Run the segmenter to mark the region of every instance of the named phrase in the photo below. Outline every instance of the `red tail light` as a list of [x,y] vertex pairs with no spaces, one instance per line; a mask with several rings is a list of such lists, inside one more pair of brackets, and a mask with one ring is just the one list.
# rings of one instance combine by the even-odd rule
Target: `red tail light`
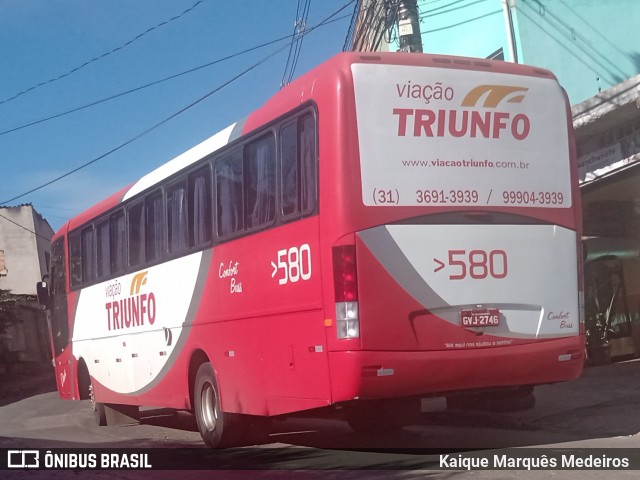
[[349,339],[358,338],[360,333],[357,280],[356,258],[355,245],[348,245],[333,248],[333,258],[334,278],[337,334],[337,339]]
[[333,260],[334,276],[335,298],[335,302],[354,302],[358,300],[357,285],[356,257],[354,245],[348,245],[333,248]]

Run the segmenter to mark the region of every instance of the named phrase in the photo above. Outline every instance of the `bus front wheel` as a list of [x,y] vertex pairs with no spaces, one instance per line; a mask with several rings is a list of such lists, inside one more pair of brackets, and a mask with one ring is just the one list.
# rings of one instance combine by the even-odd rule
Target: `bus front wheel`
[[220,392],[211,363],[207,362],[199,366],[196,374],[194,386],[194,411],[199,431],[205,444],[213,448],[222,448],[232,446],[237,442],[236,436],[239,430],[239,415],[224,412],[221,407]]
[[94,416],[94,420],[98,426],[107,426],[106,412],[106,408],[104,404],[99,402],[96,402],[94,397],[93,386],[91,383],[89,386],[89,397]]

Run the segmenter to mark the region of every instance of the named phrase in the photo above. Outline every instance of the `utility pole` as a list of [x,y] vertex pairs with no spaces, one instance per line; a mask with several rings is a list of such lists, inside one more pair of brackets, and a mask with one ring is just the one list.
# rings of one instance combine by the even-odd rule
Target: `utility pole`
[[417,0],[398,0],[398,26],[400,51],[405,52],[415,52],[422,53],[423,49],[419,23]]

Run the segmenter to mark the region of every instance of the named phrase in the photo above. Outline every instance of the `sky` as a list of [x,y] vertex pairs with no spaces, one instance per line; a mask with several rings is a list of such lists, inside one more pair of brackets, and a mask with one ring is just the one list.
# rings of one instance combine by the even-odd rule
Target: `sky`
[[[284,76],[297,17],[302,18],[298,0],[55,0],[0,0],[0,207],[31,203],[56,231],[68,219],[134,181],[140,177],[250,113],[280,89]],[[354,0],[311,0],[306,23],[307,30],[339,11],[329,22],[304,35],[293,79],[342,51],[355,4]],[[24,194],[94,160],[92,164],[35,192]],[[283,37],[288,38],[243,54],[235,54]],[[145,134],[150,129],[204,97],[208,97]],[[233,79],[259,62],[263,62],[234,81]],[[157,82],[182,73],[178,78]],[[232,55],[232,59],[214,62]]]

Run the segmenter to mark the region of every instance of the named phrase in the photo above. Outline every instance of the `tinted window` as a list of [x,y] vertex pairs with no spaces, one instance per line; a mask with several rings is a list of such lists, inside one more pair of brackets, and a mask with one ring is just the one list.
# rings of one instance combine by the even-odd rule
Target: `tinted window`
[[282,202],[281,209],[284,216],[297,217],[315,210],[317,194],[317,162],[315,120],[312,115],[306,115],[295,122],[285,125],[281,130],[280,138],[281,162]]
[[96,269],[98,278],[104,278],[110,274],[110,254],[111,252],[109,242],[110,244],[109,221],[105,220],[96,224],[96,250],[97,260]]
[[211,185],[210,170],[207,168],[199,171],[189,176],[189,223],[190,245],[194,247],[203,246],[211,241],[213,230],[212,226],[211,193]]
[[247,209],[246,224],[247,228],[254,228],[270,224],[275,220],[275,195],[276,191],[275,172],[275,140],[271,135],[248,145],[245,150],[246,164],[246,201]]
[[69,260],[70,264],[70,280],[71,286],[79,286],[82,282],[82,245],[80,232],[71,232],[69,236],[69,250],[70,256]]
[[82,248],[82,282],[87,283],[93,281],[95,278],[95,261],[94,238],[94,234],[93,227],[90,226],[82,230],[81,234]]
[[128,226],[129,240],[128,244],[129,248],[129,263],[131,267],[139,266],[144,260],[144,252],[145,248],[144,235],[145,230],[144,219],[144,205],[142,202],[128,207]]
[[243,166],[242,157],[238,151],[217,162],[215,167],[216,177],[217,207],[217,228],[219,236],[226,236],[244,229],[243,182]]
[[148,197],[145,203],[146,207],[146,219],[147,223],[145,228],[146,246],[146,261],[151,262],[162,258],[162,251],[164,235],[164,226],[163,203],[162,195],[158,193]]
[[125,216],[123,212],[119,212],[112,215],[110,219],[110,250],[111,274],[118,274],[124,272],[126,266],[127,250]]
[[168,244],[168,250],[171,254],[183,252],[188,250],[188,225],[187,191],[186,182],[180,182],[179,184],[169,187],[166,194],[167,200],[167,222]]

